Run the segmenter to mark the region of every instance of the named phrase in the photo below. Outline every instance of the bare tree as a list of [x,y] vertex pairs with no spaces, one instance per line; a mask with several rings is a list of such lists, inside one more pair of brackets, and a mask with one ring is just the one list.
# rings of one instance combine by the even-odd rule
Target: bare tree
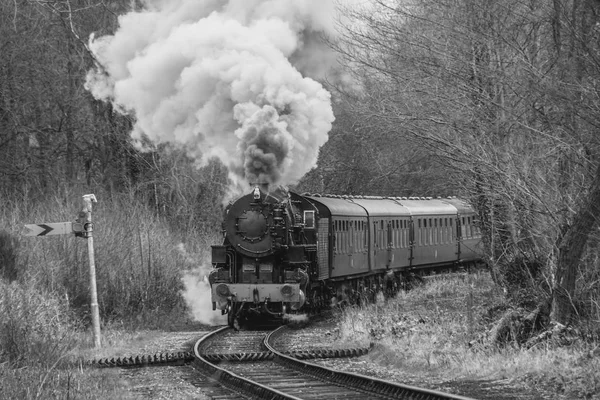
[[598,142],[596,136],[598,63],[596,18],[598,5],[591,1],[463,1],[428,1],[411,4],[403,2],[373,1],[370,9],[346,9],[339,39],[332,43],[363,83],[367,75],[370,80],[361,93],[361,101],[355,102],[353,112],[380,129],[416,141],[429,150],[452,172],[453,181],[479,210],[489,262],[502,284],[509,285],[514,266],[530,281],[536,301],[541,301],[551,294],[554,301],[553,317],[556,322],[567,323],[574,310],[572,300],[575,293],[575,272],[586,246],[588,235],[596,225],[598,197]]

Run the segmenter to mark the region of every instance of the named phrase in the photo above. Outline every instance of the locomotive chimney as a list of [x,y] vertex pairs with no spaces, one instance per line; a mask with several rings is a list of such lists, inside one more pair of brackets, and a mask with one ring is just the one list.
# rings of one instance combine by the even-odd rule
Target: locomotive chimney
[[259,182],[257,183],[252,183],[251,186],[255,188],[258,187],[262,193],[269,193],[269,183],[263,182]]

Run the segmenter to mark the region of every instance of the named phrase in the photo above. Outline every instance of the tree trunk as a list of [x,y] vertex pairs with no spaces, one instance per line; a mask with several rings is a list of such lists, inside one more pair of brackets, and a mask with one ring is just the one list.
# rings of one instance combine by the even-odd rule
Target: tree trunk
[[587,198],[573,218],[572,224],[568,226],[560,241],[556,273],[552,297],[551,321],[567,325],[570,321],[574,311],[573,295],[575,290],[576,271],[588,240],[589,234],[597,224],[596,218],[600,217],[600,164],[597,169]]

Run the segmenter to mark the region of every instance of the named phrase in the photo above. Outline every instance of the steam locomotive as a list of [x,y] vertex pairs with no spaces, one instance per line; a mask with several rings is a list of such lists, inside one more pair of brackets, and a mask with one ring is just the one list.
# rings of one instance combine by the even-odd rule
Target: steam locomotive
[[280,319],[290,315],[328,307],[334,302],[360,303],[380,292],[390,296],[403,286],[408,277],[461,266],[469,266],[481,262],[481,235],[474,210],[465,202],[456,198],[412,198],[361,196],[302,195],[280,188],[270,191],[263,184],[225,207],[223,222],[224,244],[211,246],[213,268],[209,276],[213,310],[219,309],[228,316],[228,323],[232,327],[265,317]]

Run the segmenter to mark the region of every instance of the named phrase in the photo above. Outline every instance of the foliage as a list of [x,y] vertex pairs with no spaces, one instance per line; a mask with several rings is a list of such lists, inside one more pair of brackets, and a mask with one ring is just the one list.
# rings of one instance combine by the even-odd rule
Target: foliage
[[[574,311],[571,299],[576,291],[577,270],[584,251],[597,251],[585,243],[595,228],[600,210],[600,143],[596,134],[598,122],[598,31],[591,28],[597,24],[598,4],[591,1],[543,2],[501,1],[424,1],[417,5],[376,0],[362,7],[346,7],[340,37],[332,39],[331,46],[337,50],[362,90],[340,90],[355,119],[372,131],[397,139],[389,141],[393,153],[400,154],[405,143],[415,143],[415,147],[427,151],[438,164],[447,168],[444,176],[461,197],[466,198],[478,209],[488,263],[494,269],[498,284],[512,291],[525,289],[511,284],[513,269],[522,269],[526,275],[534,265],[534,277],[528,277],[525,291],[536,290],[535,301],[544,301],[552,289],[554,318],[566,324]],[[428,171],[423,180],[428,192],[434,184],[443,193],[444,188],[435,174]],[[544,281],[545,290],[535,289],[540,281]],[[347,159],[355,157],[353,153],[345,152]],[[376,164],[378,159],[371,156],[370,161]],[[580,269],[594,268],[592,263]]]
[[[391,369],[399,368],[421,378],[425,376],[436,381],[484,380],[507,379],[516,384],[579,398],[593,398],[600,393],[598,366],[598,338],[585,338],[578,334],[570,338],[568,346],[553,340],[544,340],[531,347],[522,346],[514,339],[503,345],[486,340],[476,340],[488,337],[498,321],[498,316],[509,307],[503,292],[498,289],[487,273],[480,273],[475,276],[461,277],[439,277],[407,292],[400,292],[396,298],[358,308],[349,308],[342,311],[340,318],[340,341],[352,342],[372,341],[375,347],[367,358]],[[469,292],[473,297],[472,308],[468,301]]]
[[74,346],[78,324],[69,311],[67,302],[54,294],[46,294],[41,292],[32,285],[22,286],[15,282],[8,284],[0,280],[0,363],[7,362],[13,366],[20,367],[31,364],[40,366],[42,369],[52,367],[70,349]]
[[318,168],[313,169],[303,177],[297,188],[299,192],[346,194],[401,196],[448,196],[457,194],[456,188],[452,187],[434,154],[408,138],[381,126],[376,121],[366,120],[362,114],[353,114],[348,111],[354,106],[350,104],[338,104],[336,110],[337,121],[330,134],[330,139],[321,149]]
[[80,399],[119,399],[136,398],[127,392],[127,388],[119,378],[118,370],[70,369],[63,369],[43,370],[33,364],[27,368],[15,369],[8,368],[5,364],[0,364],[0,379],[2,383],[0,387],[0,399],[5,400],[22,399],[26,400],[35,399],[67,399],[71,398]]

